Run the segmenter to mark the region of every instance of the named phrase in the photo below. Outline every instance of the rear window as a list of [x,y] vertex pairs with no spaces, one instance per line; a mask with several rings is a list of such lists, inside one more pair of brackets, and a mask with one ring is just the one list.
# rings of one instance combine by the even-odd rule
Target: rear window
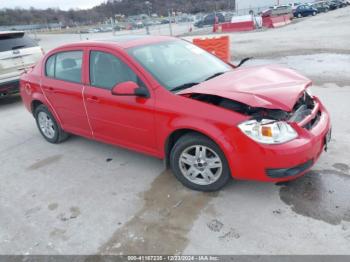
[[0,52],[2,52],[19,49],[24,48],[28,48],[38,46],[36,42],[34,40],[27,36],[23,34],[7,34],[1,35],[0,33]]

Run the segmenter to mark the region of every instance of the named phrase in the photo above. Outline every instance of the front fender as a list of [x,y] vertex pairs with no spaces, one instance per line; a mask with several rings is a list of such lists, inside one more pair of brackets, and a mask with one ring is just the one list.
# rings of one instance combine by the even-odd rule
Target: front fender
[[202,134],[210,139],[218,145],[223,152],[226,158],[230,168],[230,170],[233,170],[233,164],[230,160],[233,153],[234,155],[235,150],[234,146],[229,143],[228,139],[226,139],[225,130],[226,128],[214,123],[200,119],[195,119],[187,117],[179,117],[170,121],[167,126],[167,132],[158,143],[163,146],[162,154],[162,158],[166,159],[167,155],[167,150],[165,145],[167,144],[171,135],[178,131],[185,130],[190,130]]

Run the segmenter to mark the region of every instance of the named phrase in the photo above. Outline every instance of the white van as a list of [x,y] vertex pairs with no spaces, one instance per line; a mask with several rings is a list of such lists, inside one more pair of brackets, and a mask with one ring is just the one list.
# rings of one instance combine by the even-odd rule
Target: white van
[[32,67],[40,59],[43,54],[43,50],[38,45],[35,40],[31,39],[30,37],[26,36],[24,32],[15,31],[1,32],[0,30],[0,97],[19,92],[19,79],[21,74],[28,68]]

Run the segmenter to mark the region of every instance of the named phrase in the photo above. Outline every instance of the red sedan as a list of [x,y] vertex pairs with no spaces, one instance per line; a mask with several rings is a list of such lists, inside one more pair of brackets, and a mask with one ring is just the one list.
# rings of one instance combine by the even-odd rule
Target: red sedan
[[179,181],[189,188],[205,191],[219,190],[232,178],[275,182],[290,180],[302,175],[311,168],[329,142],[331,129],[329,114],[317,97],[311,95],[308,88],[311,84],[310,80],[292,70],[276,66],[237,68],[220,60],[211,54],[185,41],[171,37],[127,36],[108,41],[89,41],[66,45],[50,51],[33,69],[21,77],[21,95],[27,109],[34,115],[39,131],[49,143],[61,143],[70,133],[142,152],[165,160]]

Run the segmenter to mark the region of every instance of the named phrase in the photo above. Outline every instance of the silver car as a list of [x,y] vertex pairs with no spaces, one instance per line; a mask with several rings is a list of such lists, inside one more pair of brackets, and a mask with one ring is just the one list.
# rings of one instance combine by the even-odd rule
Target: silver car
[[36,41],[27,36],[24,32],[13,31],[5,32],[0,32],[0,97],[6,96],[10,94],[18,93],[19,89],[19,80],[20,76],[26,69],[31,67],[36,64],[43,54],[43,50],[38,45]]

